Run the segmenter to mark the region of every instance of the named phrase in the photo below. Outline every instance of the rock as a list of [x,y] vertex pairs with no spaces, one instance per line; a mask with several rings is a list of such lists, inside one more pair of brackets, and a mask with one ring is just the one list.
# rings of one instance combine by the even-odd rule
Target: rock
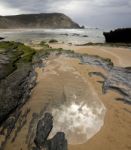
[[65,138],[65,134],[63,132],[59,132],[50,140],[48,140],[48,144],[46,145],[48,145],[47,150],[67,150],[67,140]]
[[9,115],[15,111],[18,106],[23,105],[30,95],[31,91],[31,90],[35,85],[36,78],[36,74],[33,69],[32,64],[33,50],[28,47],[27,47],[20,43],[10,42],[0,42],[0,123],[1,125],[2,121],[7,119]]
[[131,43],[131,28],[126,28],[122,29],[117,29],[113,31],[108,32],[104,32],[103,34],[105,37],[107,43]]
[[52,39],[48,42],[51,43],[58,43],[58,41],[54,39]]
[[[34,87],[35,83],[35,77],[32,77],[32,67],[29,65],[23,65],[22,67],[18,69],[5,79],[1,80],[0,87],[0,124],[13,110],[20,105],[24,104],[27,99],[29,96],[32,88]],[[35,73],[34,74],[35,76]]]
[[65,138],[65,134],[62,132],[58,132],[52,139],[48,140],[48,137],[53,127],[53,118],[51,114],[49,113],[45,113],[44,119],[43,117],[41,120],[39,120],[37,127],[36,136],[34,142],[36,145],[36,147],[32,147],[34,148],[31,150],[40,150],[44,149],[49,150],[67,150],[67,140]]
[[0,40],[3,40],[5,38],[1,37],[0,36]]
[[84,35],[81,37],[88,37],[88,35]]
[[44,146],[51,131],[53,127],[53,119],[52,121],[53,118],[51,114],[47,113],[46,113],[44,117],[44,118],[41,119],[38,123],[37,127],[36,136],[34,141],[37,147],[39,148],[43,146]]
[[118,93],[122,96],[121,98],[117,98],[117,100],[120,100],[128,104],[131,104],[131,91],[130,93],[131,85],[131,69],[130,67],[128,68],[114,67],[110,69],[108,69],[108,75],[105,75],[100,72],[90,72],[89,75],[92,76],[94,76],[92,75],[103,77],[101,78],[105,81],[102,82],[103,86],[102,84],[102,89],[103,93],[107,93],[109,91],[107,90],[112,90],[117,92]]

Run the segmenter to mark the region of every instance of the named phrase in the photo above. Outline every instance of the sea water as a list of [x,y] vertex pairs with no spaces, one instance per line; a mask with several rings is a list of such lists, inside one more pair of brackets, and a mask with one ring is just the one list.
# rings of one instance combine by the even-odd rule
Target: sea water
[[41,41],[48,41],[51,39],[55,39],[59,41],[60,42],[76,44],[94,43],[104,43],[105,41],[105,39],[103,35],[104,30],[100,29],[93,28],[89,28],[87,29],[0,29],[0,37],[4,37],[7,42],[7,40],[10,41],[24,42]]

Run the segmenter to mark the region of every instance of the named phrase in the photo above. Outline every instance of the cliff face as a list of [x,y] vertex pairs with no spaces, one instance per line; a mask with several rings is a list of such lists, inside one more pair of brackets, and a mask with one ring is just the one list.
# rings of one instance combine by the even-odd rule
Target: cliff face
[[9,16],[0,16],[0,28],[80,28],[80,26],[76,23],[72,21],[69,17],[63,14],[59,13],[54,13],[46,14],[48,13],[44,13],[40,14],[27,14],[23,15]]

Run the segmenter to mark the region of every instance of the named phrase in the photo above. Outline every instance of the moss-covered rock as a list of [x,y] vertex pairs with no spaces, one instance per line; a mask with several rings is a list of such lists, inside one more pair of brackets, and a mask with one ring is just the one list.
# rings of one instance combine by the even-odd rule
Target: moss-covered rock
[[9,113],[13,111],[14,109],[25,101],[30,93],[30,91],[33,86],[35,82],[35,78],[32,76],[35,76],[35,73],[33,73],[32,63],[32,59],[35,53],[35,50],[21,43],[13,42],[0,42],[0,124],[7,116],[8,118]]
[[54,39],[52,39],[48,41],[50,42],[48,43],[57,43],[58,41]]
[[24,45],[25,44],[14,42],[0,42],[0,71],[1,69],[0,76],[0,80],[4,78],[10,74],[16,69],[17,69],[17,65],[21,63],[31,63],[32,61],[32,57],[34,56],[35,52],[35,50],[29,47]]

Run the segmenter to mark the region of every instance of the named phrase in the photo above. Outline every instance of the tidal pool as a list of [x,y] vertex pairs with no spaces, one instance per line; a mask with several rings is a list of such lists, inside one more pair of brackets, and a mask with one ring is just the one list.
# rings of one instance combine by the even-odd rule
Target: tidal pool
[[56,133],[57,132],[61,131],[65,133],[69,143],[70,144],[76,145],[77,144],[82,144],[92,137],[100,130],[104,123],[105,110],[106,110],[103,104],[96,106],[89,106],[84,102],[77,103],[75,102],[71,102],[70,104],[66,104],[61,106],[58,108],[54,108],[52,111],[52,113],[54,117],[54,127],[51,136],[54,136]]
[[[99,98],[96,91],[95,90],[89,80],[88,80],[81,74],[81,70],[77,69],[77,60],[68,58],[63,56],[61,56],[58,58],[48,62],[47,69],[45,69],[44,74],[45,78],[54,78],[53,81],[50,86],[53,86],[56,81],[57,85],[55,83],[55,89],[56,93],[54,93],[55,97],[55,104],[52,105],[51,108],[50,112],[52,113],[54,119],[53,124],[53,129],[51,133],[50,138],[54,136],[57,132],[64,132],[68,141],[68,143],[74,145],[78,144],[82,144],[86,142],[92,137],[100,130],[104,123],[104,119],[106,111],[106,109],[104,105]],[[56,72],[55,74],[53,73]],[[58,96],[55,95],[60,95]]]

